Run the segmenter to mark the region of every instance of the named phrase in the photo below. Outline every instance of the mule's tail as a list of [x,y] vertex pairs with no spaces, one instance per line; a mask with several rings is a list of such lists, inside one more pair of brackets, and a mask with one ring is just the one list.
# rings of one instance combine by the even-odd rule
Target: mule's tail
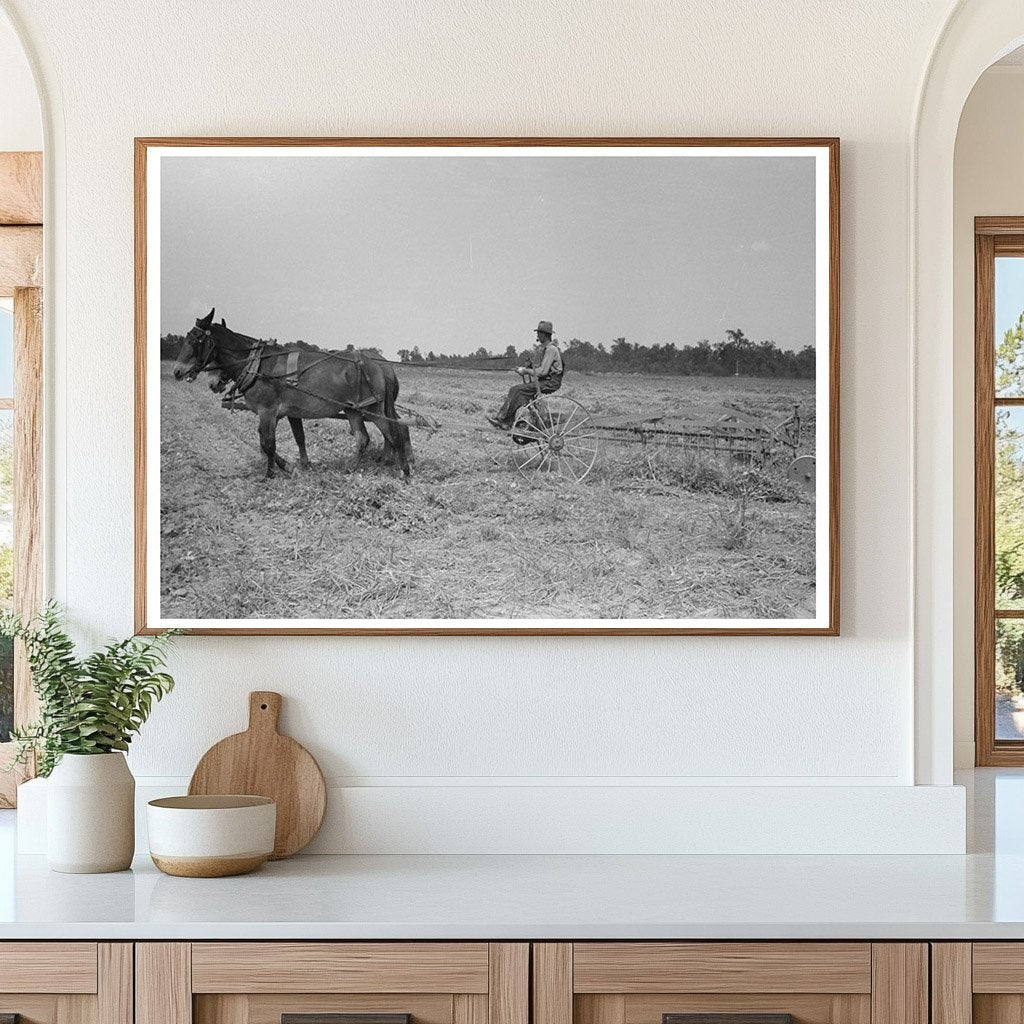
[[386,366],[384,374],[384,412],[395,456],[406,479],[410,478],[412,455],[411,437],[408,427],[398,419],[397,402],[399,391],[399,382],[394,370]]
[[386,414],[392,421],[397,456],[404,475],[407,479],[410,475],[410,466],[413,459],[410,431],[406,424],[398,421],[398,414],[396,405],[399,387],[396,377],[393,386],[389,383],[387,388],[386,405]]

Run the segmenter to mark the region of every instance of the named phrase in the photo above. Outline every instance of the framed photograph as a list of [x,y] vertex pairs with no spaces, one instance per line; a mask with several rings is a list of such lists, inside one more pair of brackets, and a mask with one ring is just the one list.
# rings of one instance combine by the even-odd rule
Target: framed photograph
[[148,138],[136,140],[136,627],[142,634],[173,626],[199,633],[478,634],[837,634],[839,629],[839,144],[837,139]]

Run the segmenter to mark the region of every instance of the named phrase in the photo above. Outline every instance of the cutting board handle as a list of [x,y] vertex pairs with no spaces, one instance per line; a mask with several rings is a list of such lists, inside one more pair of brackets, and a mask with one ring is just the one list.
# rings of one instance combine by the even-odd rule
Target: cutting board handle
[[248,728],[250,732],[277,732],[280,712],[282,705],[282,694],[270,691],[251,691],[249,697],[249,724]]

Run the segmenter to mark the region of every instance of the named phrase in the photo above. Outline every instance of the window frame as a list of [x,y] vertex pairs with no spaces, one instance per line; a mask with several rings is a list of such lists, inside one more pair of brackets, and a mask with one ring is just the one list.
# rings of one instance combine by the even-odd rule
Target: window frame
[[995,419],[997,408],[1024,408],[1024,397],[997,398],[995,380],[995,259],[1004,256],[1024,258],[1024,217],[975,217],[975,762],[978,767],[1024,766],[1024,740],[998,740],[995,733],[996,681],[996,655],[995,636],[997,619],[1017,620],[1024,624],[1024,609],[996,609],[995,602]]

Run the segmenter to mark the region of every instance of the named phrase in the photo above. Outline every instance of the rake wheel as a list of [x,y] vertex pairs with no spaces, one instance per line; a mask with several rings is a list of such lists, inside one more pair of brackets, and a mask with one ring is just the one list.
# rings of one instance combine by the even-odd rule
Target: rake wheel
[[599,439],[591,418],[585,407],[573,399],[557,394],[540,396],[518,411],[510,433],[512,444],[512,461],[524,477],[533,478],[544,472],[579,483],[592,471],[599,449]]

